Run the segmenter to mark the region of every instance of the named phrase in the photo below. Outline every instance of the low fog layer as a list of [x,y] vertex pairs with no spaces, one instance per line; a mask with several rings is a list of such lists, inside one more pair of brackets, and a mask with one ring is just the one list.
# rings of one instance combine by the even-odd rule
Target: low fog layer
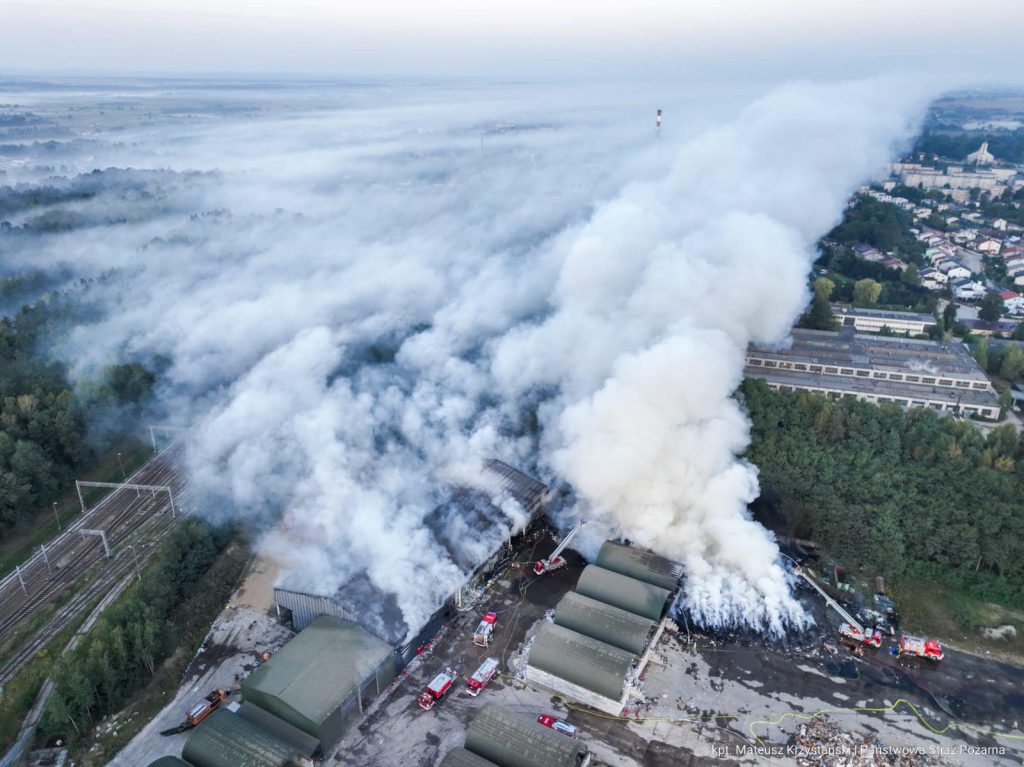
[[[118,96],[126,115],[97,117],[102,130],[70,130],[52,147],[24,138],[0,159],[10,182],[70,189],[83,180],[43,180],[109,166],[135,169],[111,174],[94,194],[60,199],[42,210],[8,207],[4,267],[102,278],[86,292],[105,318],[77,329],[63,353],[83,371],[115,358],[166,359],[161,398],[173,421],[194,425],[189,468],[211,511],[262,520],[286,508],[285,523],[264,534],[262,545],[306,587],[326,593],[357,577],[393,596],[409,627],[419,626],[468,574],[434,538],[425,520],[454,484],[473,481],[483,460],[494,456],[575,489],[578,515],[609,536],[625,536],[685,564],[685,606],[704,625],[744,625],[774,633],[804,624],[771,536],[748,516],[747,505],[758,493],[756,468],[737,458],[749,440],[749,423],[734,395],[748,342],[782,342],[807,300],[806,280],[815,240],[835,222],[850,191],[880,169],[910,134],[916,113],[904,90],[876,84],[783,87],[722,120],[716,110],[629,101],[564,102],[508,87],[496,93],[359,91],[254,95],[227,113],[210,94],[206,112],[162,95]],[[59,98],[26,95],[34,115],[60,109]],[[463,536],[470,561],[482,561],[492,543]],[[666,132],[654,137],[653,107],[666,106]],[[524,515],[506,502],[505,526],[516,529]]]

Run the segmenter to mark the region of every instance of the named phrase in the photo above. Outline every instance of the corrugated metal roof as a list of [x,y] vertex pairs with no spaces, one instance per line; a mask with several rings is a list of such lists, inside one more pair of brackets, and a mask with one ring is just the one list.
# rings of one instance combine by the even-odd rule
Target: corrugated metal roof
[[149,764],[149,767],[192,767],[191,765],[175,756],[164,756]]
[[357,625],[331,617],[323,616],[316,619],[265,663],[241,683],[244,698],[254,693],[274,698],[318,728],[357,689],[359,684],[392,656],[392,648]]
[[577,632],[632,653],[640,654],[644,649],[653,624],[651,620],[619,608],[571,591],[565,595],[557,606],[554,619],[555,624]]
[[438,767],[499,767],[495,763],[474,754],[464,748],[456,748],[449,752]]
[[587,752],[585,747],[576,740],[555,732],[533,720],[520,716],[494,704],[487,704],[474,718],[467,733],[466,748],[473,753],[503,767],[577,767],[580,757]]
[[647,583],[594,565],[588,565],[581,574],[575,590],[581,594],[653,620],[660,620],[666,603],[670,594],[668,590]]
[[670,591],[675,589],[682,575],[682,569],[680,565],[655,553],[607,540],[601,548],[596,561],[598,566],[645,582]]
[[539,631],[530,650],[528,661],[529,665],[580,686],[612,700],[619,700],[622,696],[626,675],[637,660],[637,655],[559,625],[548,624]]
[[311,756],[316,752],[320,745],[317,738],[308,734],[291,724],[251,703],[243,703],[238,711],[238,715],[255,726],[272,734],[295,748],[296,752],[307,757]]
[[197,767],[284,767],[296,752],[293,746],[262,730],[228,710],[220,709],[212,713],[198,725],[185,743],[182,757]]
[[514,498],[526,510],[531,513],[536,510],[543,501],[548,491],[547,485],[532,477],[497,459],[490,459],[485,464],[485,471],[497,479],[500,487]]

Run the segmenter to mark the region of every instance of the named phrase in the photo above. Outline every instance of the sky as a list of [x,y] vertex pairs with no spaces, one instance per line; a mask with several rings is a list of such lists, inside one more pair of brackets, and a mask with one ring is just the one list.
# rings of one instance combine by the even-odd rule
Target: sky
[[1016,0],[980,0],[970,4],[916,0],[632,0],[562,0],[556,4],[545,0],[378,0],[368,3],[327,0],[224,0],[215,3],[189,0],[0,0],[0,29],[4,29],[0,73],[120,74],[203,73],[312,74],[331,76],[466,75],[521,77],[640,77],[669,80],[826,78],[926,72],[969,82],[1015,76],[1020,59],[1018,33],[1024,20],[1024,4]]

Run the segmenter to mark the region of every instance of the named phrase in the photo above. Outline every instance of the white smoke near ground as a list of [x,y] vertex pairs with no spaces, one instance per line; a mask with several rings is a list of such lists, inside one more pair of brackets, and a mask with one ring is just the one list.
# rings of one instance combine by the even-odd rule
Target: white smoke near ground
[[[482,461],[493,456],[572,486],[580,502],[575,512],[609,535],[627,537],[685,564],[685,604],[701,624],[747,626],[775,633],[805,624],[770,534],[751,520],[747,506],[758,494],[757,469],[738,458],[749,441],[749,423],[733,394],[742,378],[746,344],[782,341],[808,299],[806,283],[816,239],[836,221],[850,192],[880,169],[910,134],[921,103],[890,83],[787,86],[752,104],[729,122],[689,135],[667,129],[662,137],[591,105],[560,112],[549,104],[485,102],[451,94],[386,110],[324,108],[146,134],[90,150],[89,162],[217,172],[164,183],[169,210],[137,221],[39,237],[10,255],[9,262],[96,276],[115,270],[91,289],[105,316],[78,328],[66,353],[82,368],[125,356],[168,359],[162,397],[171,413],[194,426],[189,464],[193,483],[207,494],[207,509],[257,520],[262,512],[286,509],[284,523],[262,536],[262,548],[294,573],[291,583],[326,594],[360,578],[393,600],[409,628],[417,628],[464,581],[470,568],[439,542],[429,520],[455,483],[472,482]],[[496,524],[481,528],[454,516],[446,523],[467,560],[479,562],[526,518],[505,498]]]

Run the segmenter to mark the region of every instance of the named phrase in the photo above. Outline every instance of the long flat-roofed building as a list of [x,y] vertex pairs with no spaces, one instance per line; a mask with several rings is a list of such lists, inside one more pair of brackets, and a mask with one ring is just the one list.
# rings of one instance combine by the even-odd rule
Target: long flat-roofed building
[[880,404],[889,403],[994,419],[999,417],[1000,405],[991,383],[964,344],[857,334],[848,329],[840,332],[794,329],[790,348],[751,346],[747,353],[745,376],[765,380],[773,389],[813,391],[834,397],[848,396]]
[[858,308],[842,304],[833,304],[832,308],[836,320],[845,327],[853,327],[856,331],[876,333],[887,327],[895,333],[915,335],[926,334],[928,330],[936,325],[936,318],[931,314]]

